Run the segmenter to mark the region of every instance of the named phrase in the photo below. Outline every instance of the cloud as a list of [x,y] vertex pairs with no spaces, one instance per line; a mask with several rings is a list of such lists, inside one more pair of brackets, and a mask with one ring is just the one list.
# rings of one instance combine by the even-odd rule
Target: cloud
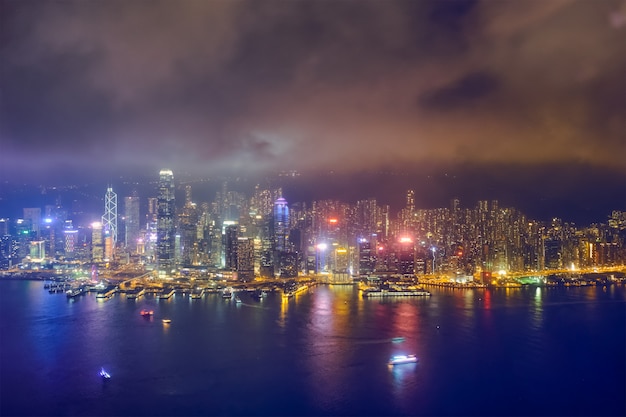
[[550,1],[368,1],[364,2],[205,0],[133,1],[1,2],[1,9],[0,145],[6,167],[20,169],[26,159],[45,169],[64,164],[103,170],[128,167],[146,170],[166,166],[206,173],[231,169],[250,172],[283,168],[357,170],[402,164],[509,161],[523,163],[580,161],[623,169],[626,56],[623,43],[624,27],[618,19],[626,9],[623,1],[554,0]]

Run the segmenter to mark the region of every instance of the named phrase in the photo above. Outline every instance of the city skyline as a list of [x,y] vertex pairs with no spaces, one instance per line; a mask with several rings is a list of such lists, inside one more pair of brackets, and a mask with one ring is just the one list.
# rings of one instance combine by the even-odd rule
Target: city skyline
[[164,166],[198,175],[254,175],[283,168],[315,173],[334,170],[359,183],[359,173],[386,170],[418,170],[440,174],[451,171],[499,175],[501,171],[528,187],[543,187],[543,183],[533,183],[532,172],[557,173],[549,186],[560,192],[577,193],[567,183],[570,171],[584,171],[602,198],[624,185],[624,170],[625,58],[622,39],[626,28],[626,5],[619,1],[562,0],[513,2],[493,1],[288,2],[278,1],[81,2],[9,1],[0,1],[2,30],[1,120],[2,178],[95,177],[120,172],[152,172]]
[[[416,190],[406,189],[404,206],[397,213],[373,196],[353,203],[331,199],[293,202],[290,206],[281,187],[264,187],[257,183],[252,194],[235,190],[224,181],[212,200],[195,200],[191,184],[177,187],[173,170],[161,169],[158,176],[157,188],[145,197],[139,197],[136,188],[124,200],[124,213],[133,213],[117,222],[117,194],[111,184],[107,185],[104,204],[94,211],[84,206],[82,201],[73,199],[69,206],[64,204],[61,189],[56,193],[55,203],[39,207],[23,207],[23,217],[0,218],[3,227],[1,261],[5,267],[13,268],[18,264],[76,261],[98,264],[132,264],[153,267],[160,278],[178,276],[184,268],[218,268],[246,282],[259,276],[287,278],[310,274],[331,273],[332,276],[395,272],[405,276],[444,273],[454,276],[470,276],[484,284],[497,270],[517,273],[614,266],[624,262],[623,233],[626,228],[626,211],[613,210],[606,222],[578,225],[556,217],[547,222],[534,219],[518,209],[501,204],[497,199],[479,200],[473,205],[462,204],[457,197],[445,207],[424,210],[415,204]],[[127,236],[127,219],[136,240],[116,242],[119,226]],[[176,188],[185,195],[182,203],[176,204]],[[97,212],[103,212],[102,221],[92,221]]]

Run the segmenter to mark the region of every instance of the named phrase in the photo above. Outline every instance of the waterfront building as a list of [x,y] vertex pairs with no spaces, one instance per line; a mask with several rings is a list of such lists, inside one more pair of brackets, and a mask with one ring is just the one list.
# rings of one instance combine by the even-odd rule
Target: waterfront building
[[412,239],[408,237],[403,237],[395,244],[395,259],[397,272],[403,275],[410,276],[415,276],[415,245]]
[[158,273],[160,277],[170,277],[175,267],[175,226],[174,222],[175,214],[175,190],[174,179],[172,171],[167,169],[162,169],[159,174],[159,191],[157,199],[157,224],[156,259]]

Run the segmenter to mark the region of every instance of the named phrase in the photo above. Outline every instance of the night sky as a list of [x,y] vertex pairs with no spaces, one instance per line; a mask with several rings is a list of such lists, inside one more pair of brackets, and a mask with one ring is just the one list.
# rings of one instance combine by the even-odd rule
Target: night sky
[[[565,205],[583,198],[622,209],[626,198],[626,1],[599,0],[353,1],[122,0],[34,1],[0,0],[0,173],[2,177],[50,178],[61,174],[110,176],[116,172],[151,174],[162,168],[198,175],[251,175],[293,168],[310,174],[333,171],[347,177],[346,189],[368,188],[358,179],[382,171],[411,173],[419,202],[422,178],[454,176],[456,190],[472,190],[467,197],[500,197],[515,193],[519,200],[558,196]],[[444,179],[431,189],[449,185]]]

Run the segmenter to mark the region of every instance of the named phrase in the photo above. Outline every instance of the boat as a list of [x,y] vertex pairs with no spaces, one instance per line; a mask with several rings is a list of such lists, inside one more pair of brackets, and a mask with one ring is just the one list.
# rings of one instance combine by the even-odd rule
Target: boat
[[171,319],[162,319],[162,321],[164,324],[168,324],[171,323]]
[[73,298],[81,295],[84,293],[84,289],[80,287],[78,288],[67,290],[66,294],[67,298]]
[[371,289],[367,289],[362,292],[362,296],[365,298],[372,297],[392,297],[415,296],[431,296],[430,292],[423,290],[401,290]]
[[231,299],[233,294],[233,289],[230,287],[226,288],[222,291],[222,297],[226,299]]
[[235,296],[235,302],[238,304],[242,303],[242,300],[237,296]]
[[403,337],[395,337],[391,339],[392,343],[401,343],[405,341],[405,338]]
[[397,365],[411,363],[416,363],[418,360],[416,356],[414,355],[395,355],[389,360],[388,365],[392,366]]
[[111,375],[103,368],[100,369],[99,375],[105,380],[110,379],[111,377]]
[[144,317],[147,318],[149,318],[155,313],[151,310],[141,310],[140,314]]

